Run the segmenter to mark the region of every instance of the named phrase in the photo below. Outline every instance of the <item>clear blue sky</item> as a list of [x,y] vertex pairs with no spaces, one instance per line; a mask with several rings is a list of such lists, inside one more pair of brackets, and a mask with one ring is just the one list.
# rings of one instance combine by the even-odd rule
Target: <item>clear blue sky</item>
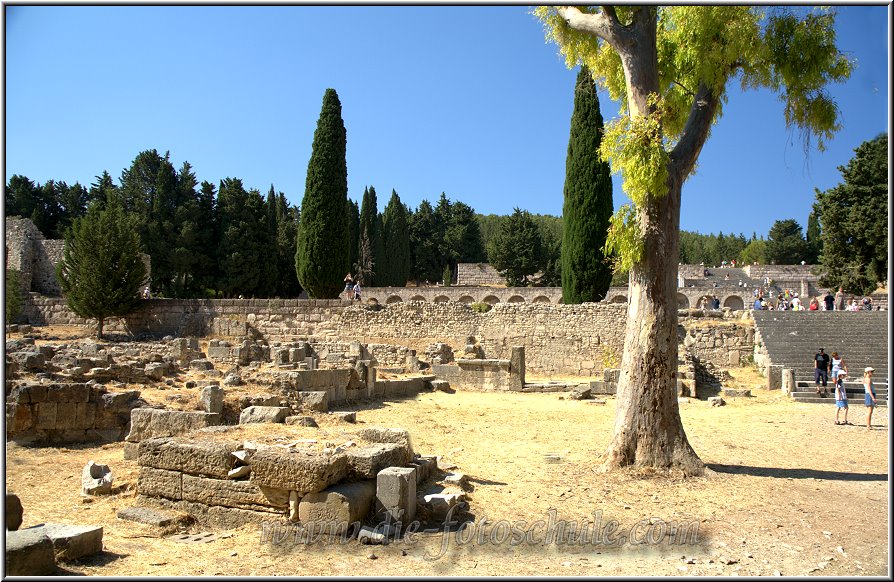
[[[334,88],[340,97],[346,127],[349,197],[359,201],[365,185],[375,186],[382,211],[393,188],[412,209],[424,198],[434,203],[442,192],[482,213],[509,214],[515,206],[535,213],[561,215],[566,152],[576,70],[567,70],[556,46],[545,42],[542,24],[524,6],[324,7],[296,6],[5,6],[5,175],[22,174],[39,183],[51,179],[88,185],[106,169],[117,180],[141,150],[169,151],[176,168],[188,160],[200,181],[235,177],[265,194],[271,184],[300,206],[313,136],[325,88]],[[805,156],[798,134],[785,130],[781,101],[769,93],[732,91],[723,116],[702,152],[697,173],[684,185],[681,226],[684,230],[765,235],[776,219],[794,218],[805,228],[816,188],[827,189],[841,182],[837,167],[847,162],[859,144],[889,129],[889,6],[840,6],[838,24],[838,46],[858,63],[848,83],[830,87],[841,108],[843,128],[824,154],[813,149]],[[618,106],[599,93],[604,118],[616,117]],[[626,200],[615,176],[615,206]]]

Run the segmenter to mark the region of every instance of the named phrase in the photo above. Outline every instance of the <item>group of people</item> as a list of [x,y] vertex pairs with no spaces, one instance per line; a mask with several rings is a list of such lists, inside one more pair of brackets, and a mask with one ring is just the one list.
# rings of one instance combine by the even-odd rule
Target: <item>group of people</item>
[[361,288],[359,279],[355,281],[350,273],[347,273],[344,279],[345,285],[344,292],[348,300],[354,300],[361,301]]
[[756,289],[753,310],[786,310],[801,311],[805,310],[814,311],[822,310],[829,311],[872,311],[872,301],[870,297],[864,297],[860,305],[854,297],[850,303],[846,302],[843,290],[841,286],[834,297],[830,289],[823,297],[812,297],[806,307],[804,305],[798,294],[790,289],[786,289],[778,295],[775,301],[766,299],[763,289]]
[[[817,395],[824,396],[828,394],[827,387],[827,382],[830,372],[834,388],[834,393],[836,404],[836,410],[835,425],[849,425],[848,418],[848,401],[844,381],[848,374],[847,366],[840,354],[836,351],[831,354],[831,359],[821,347],[815,357],[815,383]],[[871,420],[873,411],[877,403],[873,378],[874,368],[865,366],[862,382],[864,390],[864,402],[867,409],[866,427],[871,430]],[[840,413],[844,409],[844,420],[840,421]]]

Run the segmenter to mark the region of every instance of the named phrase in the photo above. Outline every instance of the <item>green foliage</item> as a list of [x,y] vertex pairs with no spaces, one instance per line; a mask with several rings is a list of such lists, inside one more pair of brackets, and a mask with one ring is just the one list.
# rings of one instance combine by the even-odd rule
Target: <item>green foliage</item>
[[360,240],[367,238],[369,245],[369,254],[365,258],[365,262],[363,266],[365,284],[371,286],[380,286],[378,270],[382,262],[381,258],[384,253],[383,240],[383,229],[381,216],[378,212],[377,196],[374,187],[370,186],[364,190],[360,211]]
[[451,266],[455,267],[457,263],[476,263],[486,261],[486,253],[478,221],[474,210],[466,204],[461,202],[455,202],[448,205],[449,215],[446,220],[443,249],[442,254],[447,257]]
[[289,298],[298,297],[301,291],[294,265],[294,257],[297,249],[296,242],[298,226],[300,219],[300,210],[287,202],[284,193],[279,192],[275,200],[276,207],[275,214],[275,230],[277,258],[277,270],[278,276],[277,280],[276,293],[278,297]]
[[504,274],[507,286],[528,286],[530,277],[543,267],[544,255],[542,238],[539,227],[528,212],[515,208],[513,214],[503,224],[500,231],[492,241],[489,253],[493,267]]
[[443,267],[441,261],[439,240],[434,210],[428,200],[423,200],[417,209],[409,218],[410,243],[411,247],[411,278],[419,282],[426,281],[432,282],[439,280]]
[[471,309],[476,313],[486,313],[492,309],[492,305],[485,302],[476,302],[471,304]]
[[818,213],[815,203],[812,212],[809,214],[806,233],[807,251],[807,257],[806,261],[811,264],[818,263],[822,254],[822,239]]
[[449,264],[446,264],[443,271],[442,276],[442,282],[443,286],[448,287],[452,285],[453,281],[452,270]]
[[272,294],[268,284],[273,281],[270,277],[270,260],[275,260],[276,256],[267,224],[264,200],[256,189],[246,192],[240,179],[228,178],[221,182],[219,190],[219,200],[221,223],[220,261],[221,273],[220,287],[226,296],[264,297]]
[[575,84],[574,103],[566,161],[563,214],[564,238],[561,242],[544,239],[547,253],[551,255],[560,250],[560,263],[551,257],[546,260],[544,276],[540,282],[553,283],[558,277],[563,293],[562,303],[571,304],[603,300],[611,282],[612,266],[603,253],[613,208],[611,172],[608,164],[600,158],[598,151],[602,140],[603,121],[594,84],[587,67],[581,67]]
[[104,321],[107,317],[119,317],[127,315],[139,307],[141,302],[140,291],[146,280],[147,274],[140,252],[140,242],[136,230],[136,220],[126,215],[115,200],[104,209],[92,204],[85,216],[75,221],[65,242],[63,257],[56,269],[58,280],[70,308],[80,317],[98,319],[97,337],[102,338]]
[[311,157],[308,164],[305,192],[301,208],[301,220],[298,230],[296,258],[297,275],[301,285],[312,298],[337,298],[343,289],[343,276],[349,270],[348,227],[345,219],[347,198],[346,133],[341,114],[341,104],[334,89],[326,89],[320,115],[314,136]]
[[5,312],[7,324],[13,321],[21,314],[22,304],[22,289],[18,270],[12,269],[6,269],[5,290],[6,288]]
[[346,207],[349,251],[349,264],[352,268],[358,262],[360,229],[359,207],[356,201],[348,199]]
[[794,219],[776,220],[768,233],[768,239],[765,249],[766,260],[769,264],[788,265],[799,264],[806,259],[808,254],[807,243],[803,236],[801,227]]
[[767,264],[766,251],[767,242],[764,240],[751,240],[742,251],[739,256],[741,263],[744,265],[755,263],[762,264]]
[[883,134],[862,144],[855,150],[855,156],[844,166],[838,168],[844,178],[842,183],[824,192],[817,191],[814,209],[818,214],[823,242],[821,264],[822,274],[821,283],[832,288],[841,286],[850,293],[867,294],[873,292],[879,283],[887,281],[888,258],[888,135]]
[[408,212],[394,189],[388,204],[383,214],[382,222],[383,228],[384,250],[380,267],[381,279],[380,284],[384,286],[394,286],[401,287],[405,286],[410,274],[410,238],[408,226]]

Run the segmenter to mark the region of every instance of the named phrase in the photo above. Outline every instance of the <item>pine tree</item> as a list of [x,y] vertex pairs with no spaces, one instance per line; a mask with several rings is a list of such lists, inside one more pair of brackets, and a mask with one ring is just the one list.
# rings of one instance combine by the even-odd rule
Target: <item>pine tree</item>
[[383,228],[384,250],[379,268],[381,275],[380,285],[402,287],[406,285],[410,271],[410,242],[406,207],[401,201],[397,193],[393,190],[388,204],[383,214]]
[[246,192],[240,179],[227,178],[221,182],[219,189],[219,198],[221,222],[220,263],[221,274],[220,287],[227,296],[263,297],[267,295],[266,287],[268,272],[267,256],[273,255],[266,227],[266,216],[263,199],[257,189]]
[[439,242],[437,238],[436,221],[434,210],[428,200],[423,200],[417,209],[409,218],[410,243],[411,247],[411,278],[419,282],[428,281],[437,281],[442,273],[443,266],[440,260]]
[[601,159],[598,152],[603,136],[603,120],[594,83],[588,69],[581,65],[575,86],[574,104],[566,162],[563,215],[564,236],[561,248],[561,276],[564,304],[601,301],[605,296],[612,281],[612,265],[603,252],[613,208],[611,172],[608,163]]
[[512,287],[529,285],[529,278],[544,266],[544,254],[542,237],[538,225],[533,219],[529,212],[515,208],[513,214],[501,226],[500,232],[494,237],[489,254],[494,268],[503,273],[506,279],[506,285]]
[[347,192],[346,133],[341,114],[341,105],[335,89],[326,89],[320,115],[314,136],[311,157],[308,164],[305,192],[301,208],[301,218],[297,239],[296,266],[299,282],[312,298],[337,298],[342,290],[344,273],[349,269],[348,228],[346,217]]
[[283,192],[278,192],[276,207],[276,244],[278,260],[278,278],[277,295],[286,298],[298,297],[301,291],[294,265],[294,258],[296,250],[296,240],[299,221],[299,208],[289,205]]
[[768,233],[768,240],[765,247],[766,259],[770,264],[783,265],[794,265],[806,260],[808,251],[807,243],[803,235],[801,226],[794,219],[776,220]]
[[132,217],[126,216],[117,200],[113,199],[103,210],[97,205],[91,205],[86,215],[74,222],[65,241],[63,257],[57,266],[57,277],[68,305],[78,316],[98,320],[97,337],[102,339],[105,318],[125,316],[138,308],[141,302],[140,290],[147,280],[147,270],[140,253],[140,241],[136,231],[136,224]]

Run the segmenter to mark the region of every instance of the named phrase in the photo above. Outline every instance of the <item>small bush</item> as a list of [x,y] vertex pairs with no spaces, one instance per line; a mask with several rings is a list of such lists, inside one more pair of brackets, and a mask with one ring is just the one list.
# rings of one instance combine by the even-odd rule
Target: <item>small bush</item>
[[477,313],[485,313],[491,310],[492,306],[485,302],[477,302],[471,304],[472,310]]
[[19,274],[18,270],[10,269],[6,269],[6,294],[5,311],[7,323],[11,323],[21,314],[22,304],[22,298]]

